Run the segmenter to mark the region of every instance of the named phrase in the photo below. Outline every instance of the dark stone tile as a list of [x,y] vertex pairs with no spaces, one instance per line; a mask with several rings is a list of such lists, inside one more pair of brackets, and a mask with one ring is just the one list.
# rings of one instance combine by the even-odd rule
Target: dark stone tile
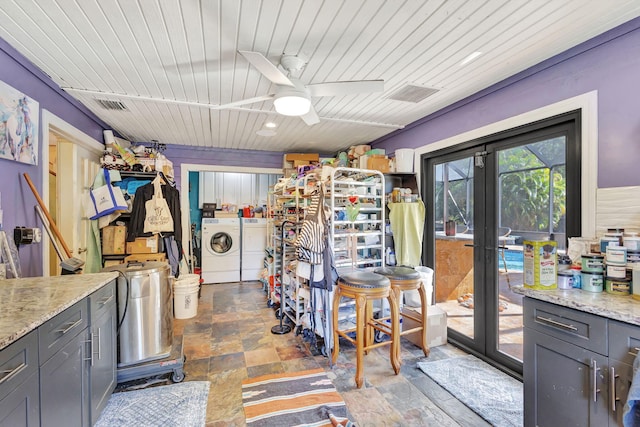
[[302,343],[298,342],[298,343],[293,345],[284,347],[276,346],[276,350],[281,360],[299,359],[311,356],[311,354],[309,351]]
[[252,366],[247,368],[247,374],[249,378],[253,378],[264,375],[271,374],[275,374],[284,373],[285,371],[280,361],[275,363],[265,364],[264,365]]
[[210,373],[216,373],[229,370],[243,368],[245,367],[245,359],[243,353],[235,353],[218,356],[214,356],[210,358]]
[[209,374],[209,358],[203,359],[187,359],[184,365],[183,369],[185,374],[185,378],[188,378],[189,381],[207,381]]

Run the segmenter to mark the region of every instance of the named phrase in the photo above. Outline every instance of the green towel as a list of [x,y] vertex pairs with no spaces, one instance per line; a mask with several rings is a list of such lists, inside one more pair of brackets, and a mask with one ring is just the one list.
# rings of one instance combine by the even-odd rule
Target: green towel
[[421,258],[423,233],[424,229],[425,215],[425,207],[423,202],[419,199],[416,203],[388,203],[390,224],[393,235],[397,265],[414,267],[422,264]]

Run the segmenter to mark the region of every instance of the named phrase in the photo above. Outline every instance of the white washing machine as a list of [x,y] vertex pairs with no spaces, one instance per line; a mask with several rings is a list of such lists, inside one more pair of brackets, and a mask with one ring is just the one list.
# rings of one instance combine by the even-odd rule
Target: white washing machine
[[260,280],[260,273],[264,267],[265,250],[267,243],[267,218],[242,218],[241,280],[243,281]]
[[201,251],[202,249],[201,275],[204,283],[217,283],[236,282],[240,281],[241,233],[240,218],[203,218],[202,223],[202,238]]

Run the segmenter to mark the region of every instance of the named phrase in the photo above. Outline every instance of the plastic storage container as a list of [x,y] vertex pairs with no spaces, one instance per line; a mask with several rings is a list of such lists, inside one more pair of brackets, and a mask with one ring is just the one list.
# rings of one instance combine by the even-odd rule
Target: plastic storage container
[[187,319],[196,316],[198,307],[198,297],[200,282],[200,276],[196,274],[186,274],[178,277],[174,283],[174,313],[176,319]]
[[414,163],[414,149],[397,149],[395,152],[395,162],[396,172],[401,173],[413,173]]

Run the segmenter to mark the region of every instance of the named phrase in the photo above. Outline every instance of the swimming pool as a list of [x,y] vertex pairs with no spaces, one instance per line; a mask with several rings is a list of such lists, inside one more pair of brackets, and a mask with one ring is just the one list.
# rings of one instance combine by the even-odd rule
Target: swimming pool
[[[507,266],[507,271],[523,271],[523,253],[521,250],[505,249],[504,251],[504,255]],[[505,267],[501,259],[499,259],[499,268],[502,269]]]

